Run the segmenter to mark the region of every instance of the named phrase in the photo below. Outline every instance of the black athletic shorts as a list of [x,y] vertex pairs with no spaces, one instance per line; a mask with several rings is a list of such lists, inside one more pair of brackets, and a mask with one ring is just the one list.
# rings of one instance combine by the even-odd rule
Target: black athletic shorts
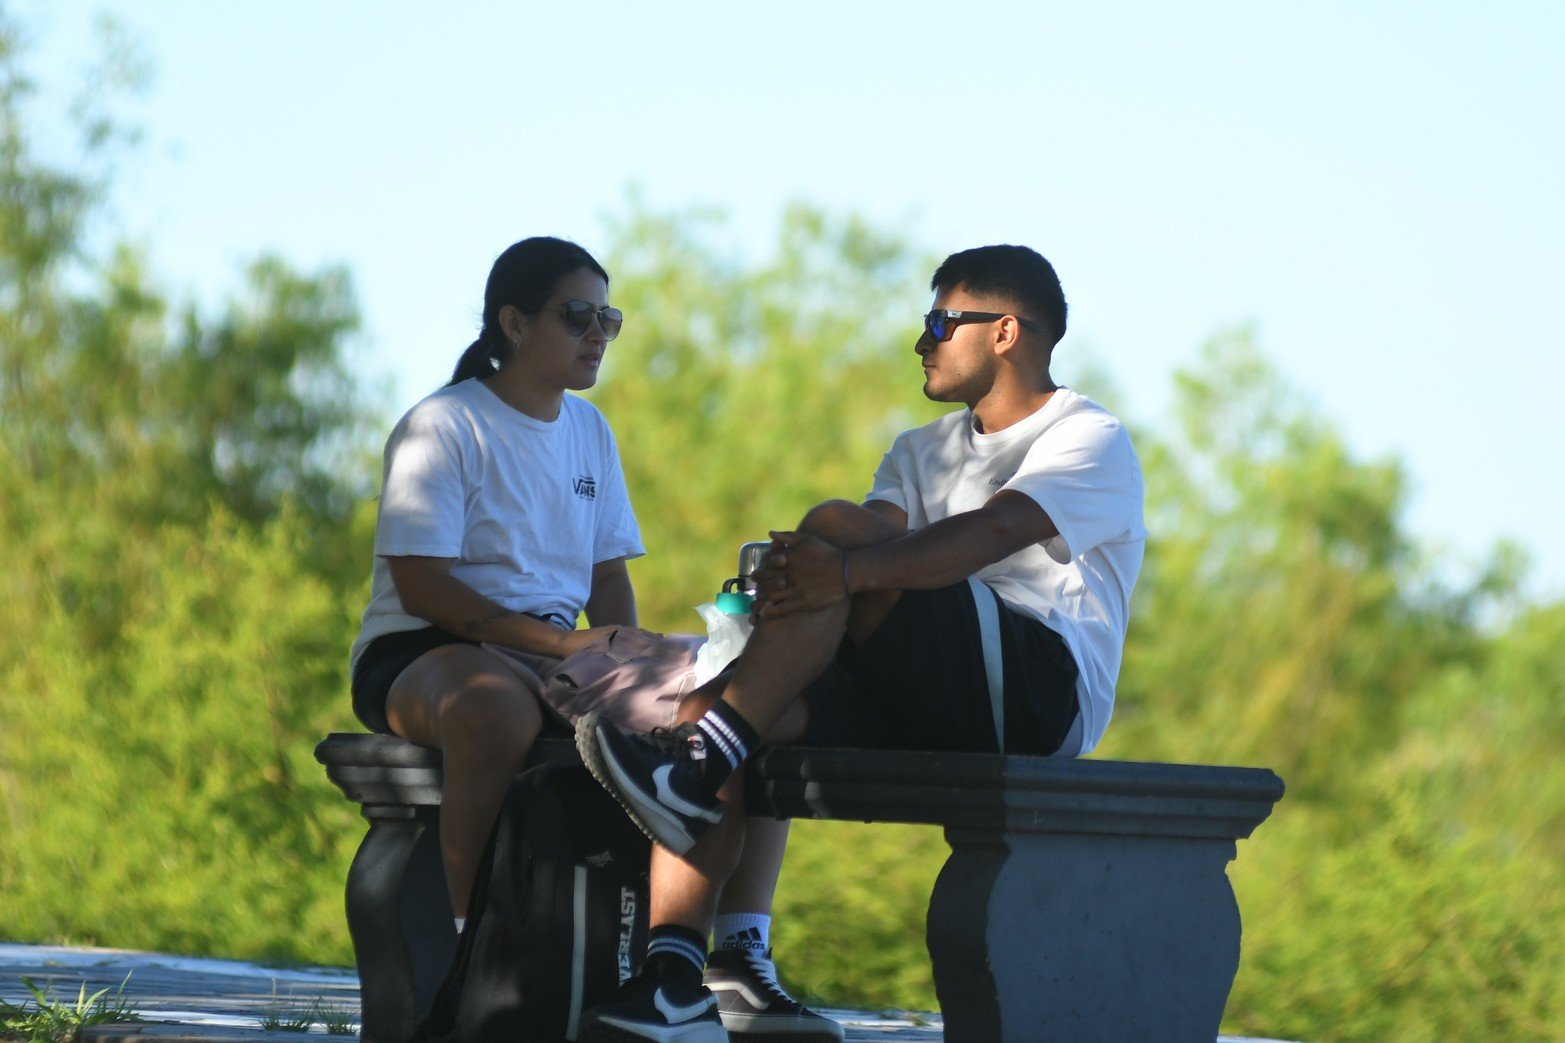
[[[386,704],[390,688],[402,671],[427,652],[447,644],[462,643],[476,646],[481,643],[463,638],[437,627],[430,627],[390,633],[373,639],[362,652],[352,672],[351,691],[355,715],[371,731],[383,734],[394,734],[386,717]],[[568,629],[573,629],[573,623],[557,613],[543,615],[523,613],[541,621]],[[558,731],[549,715],[545,715],[545,733]]]
[[[1005,605],[988,587],[966,581],[940,590],[904,592],[886,618],[861,648],[845,640],[835,663],[805,691],[811,717],[801,744],[821,746],[1049,755],[1057,752],[1070,734],[1078,713],[1076,685],[1079,670],[1063,638],[1040,622]],[[998,654],[991,643],[991,659],[1004,670],[998,707],[1003,718],[1004,746],[998,740],[983,638],[985,628],[998,636]],[[981,623],[974,588],[994,605],[990,628]]]
[[384,734],[393,734],[386,717],[386,703],[390,687],[405,668],[424,654],[436,648],[452,643],[479,644],[436,627],[429,627],[380,635],[367,645],[355,664],[351,680],[351,691],[355,715],[371,731]]

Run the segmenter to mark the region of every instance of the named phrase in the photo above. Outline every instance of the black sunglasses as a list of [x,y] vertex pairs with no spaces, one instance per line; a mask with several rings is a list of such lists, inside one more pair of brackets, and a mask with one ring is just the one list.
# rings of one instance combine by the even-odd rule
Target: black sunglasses
[[588,301],[574,299],[564,302],[562,316],[566,330],[573,336],[580,337],[586,333],[594,317],[607,340],[613,340],[620,332],[623,322],[623,313],[618,309],[606,306],[600,308]]
[[[976,322],[992,322],[1008,317],[1009,313],[995,313],[940,309],[929,311],[924,317],[924,328],[935,341],[944,341],[959,324]],[[1036,333],[1045,332],[1041,324],[1018,316],[1009,316],[1015,318],[1023,328]]]

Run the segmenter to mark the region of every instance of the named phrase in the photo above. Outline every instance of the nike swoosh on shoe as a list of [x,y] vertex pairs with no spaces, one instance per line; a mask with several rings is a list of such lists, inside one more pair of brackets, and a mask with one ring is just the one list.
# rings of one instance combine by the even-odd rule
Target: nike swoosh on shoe
[[654,793],[651,799],[635,785],[590,724],[593,715],[587,715],[578,725],[578,748],[590,771],[626,811],[634,823],[652,840],[663,845],[677,855],[684,855],[696,842],[683,821],[670,810],[657,803]]
[[715,998],[710,996],[697,1003],[684,1006],[677,1005],[666,999],[661,987],[654,993],[653,1004],[671,1025],[695,1019],[704,1014],[717,1004]]
[[686,815],[697,817],[714,824],[721,820],[721,810],[703,807],[686,800],[674,791],[668,782],[674,766],[668,763],[653,770],[652,777],[656,787],[656,794],[658,801],[667,807]]

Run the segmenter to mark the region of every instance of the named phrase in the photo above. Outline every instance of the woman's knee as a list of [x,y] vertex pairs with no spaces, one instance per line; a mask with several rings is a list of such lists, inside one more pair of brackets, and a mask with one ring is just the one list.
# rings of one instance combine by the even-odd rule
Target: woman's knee
[[495,683],[492,679],[474,678],[470,683],[449,694],[442,702],[439,722],[443,749],[452,743],[470,749],[479,748],[497,756],[525,756],[542,727],[542,713],[534,694],[517,684]]

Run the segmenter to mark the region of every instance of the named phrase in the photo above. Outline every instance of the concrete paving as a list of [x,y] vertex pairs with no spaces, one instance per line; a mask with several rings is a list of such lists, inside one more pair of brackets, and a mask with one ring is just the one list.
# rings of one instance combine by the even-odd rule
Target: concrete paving
[[[133,1005],[143,1022],[98,1027],[83,1034],[88,1043],[327,1043],[319,1018],[307,1033],[264,1029],[263,1019],[286,1020],[320,1008],[358,1028],[358,978],[351,968],[270,967],[244,962],[120,950],[0,944],[0,998],[16,1004],[32,1000],[21,978],[51,989],[58,1000],[74,1003],[84,985],[88,996],[103,988],[112,996],[124,983],[124,998]],[[848,1043],[932,1043],[942,1038],[940,1016],[914,1013],[822,1010],[846,1025]]]
[[[284,1021],[314,1011],[325,1011],[332,1022],[343,1021],[356,1034],[358,1014],[358,979],[352,968],[272,967],[245,962],[110,949],[22,945],[0,942],[0,999],[19,1004],[33,1000],[22,978],[49,989],[60,1002],[74,1003],[84,987],[87,997],[104,988],[111,997],[123,987],[123,996],[135,1009],[142,1021],[94,1028],[84,1033],[84,1043],[327,1043],[327,1032],[317,1016],[308,1033],[265,1028],[262,1023]],[[940,1015],[911,1012],[869,1012],[822,1008],[845,1026],[847,1043],[935,1043],[943,1038]],[[1217,1043],[1281,1043],[1224,1035]]]

